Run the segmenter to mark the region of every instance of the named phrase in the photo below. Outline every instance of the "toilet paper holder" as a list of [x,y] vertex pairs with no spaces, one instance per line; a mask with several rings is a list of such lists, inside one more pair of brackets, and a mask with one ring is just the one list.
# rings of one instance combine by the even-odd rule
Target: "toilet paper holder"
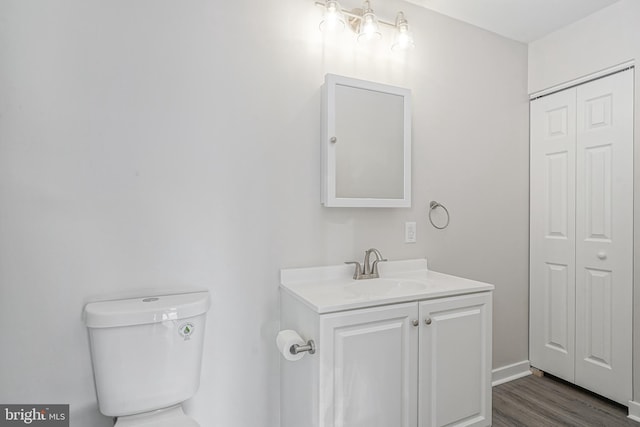
[[298,354],[304,352],[309,352],[309,354],[315,354],[316,350],[316,348],[315,344],[313,340],[309,340],[306,345],[302,345],[296,344],[292,345],[289,350],[291,354]]

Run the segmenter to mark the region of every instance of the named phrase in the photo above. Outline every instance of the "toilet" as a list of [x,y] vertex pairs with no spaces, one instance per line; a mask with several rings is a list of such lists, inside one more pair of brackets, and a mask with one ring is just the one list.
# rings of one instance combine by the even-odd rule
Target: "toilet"
[[198,423],[183,412],[182,402],[194,396],[199,386],[206,315],[210,305],[209,292],[203,291],[94,302],[88,303],[84,310],[84,320],[88,329],[95,384],[99,408],[102,414],[116,418],[115,427],[199,427]]

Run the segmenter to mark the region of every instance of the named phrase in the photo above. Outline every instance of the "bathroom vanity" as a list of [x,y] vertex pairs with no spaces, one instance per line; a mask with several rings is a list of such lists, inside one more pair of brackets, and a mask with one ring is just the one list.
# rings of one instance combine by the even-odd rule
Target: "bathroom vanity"
[[281,360],[281,427],[384,427],[491,426],[492,285],[427,270],[426,259],[380,263],[380,279],[353,280],[353,268],[345,265],[314,268],[281,270],[281,329],[296,330],[304,340],[314,340],[315,352],[295,361]]

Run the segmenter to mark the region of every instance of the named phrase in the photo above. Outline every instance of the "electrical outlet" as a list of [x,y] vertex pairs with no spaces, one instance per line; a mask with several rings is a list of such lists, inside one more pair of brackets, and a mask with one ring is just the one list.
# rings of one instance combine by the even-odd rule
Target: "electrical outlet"
[[416,222],[405,222],[405,243],[416,243]]

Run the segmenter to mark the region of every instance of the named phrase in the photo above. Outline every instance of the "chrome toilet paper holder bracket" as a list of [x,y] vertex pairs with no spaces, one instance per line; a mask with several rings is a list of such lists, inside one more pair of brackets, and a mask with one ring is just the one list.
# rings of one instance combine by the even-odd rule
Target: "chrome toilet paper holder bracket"
[[296,344],[292,345],[289,350],[291,354],[295,355],[304,352],[309,352],[309,354],[315,354],[316,350],[316,348],[315,344],[313,340],[309,340],[306,345],[302,345]]

